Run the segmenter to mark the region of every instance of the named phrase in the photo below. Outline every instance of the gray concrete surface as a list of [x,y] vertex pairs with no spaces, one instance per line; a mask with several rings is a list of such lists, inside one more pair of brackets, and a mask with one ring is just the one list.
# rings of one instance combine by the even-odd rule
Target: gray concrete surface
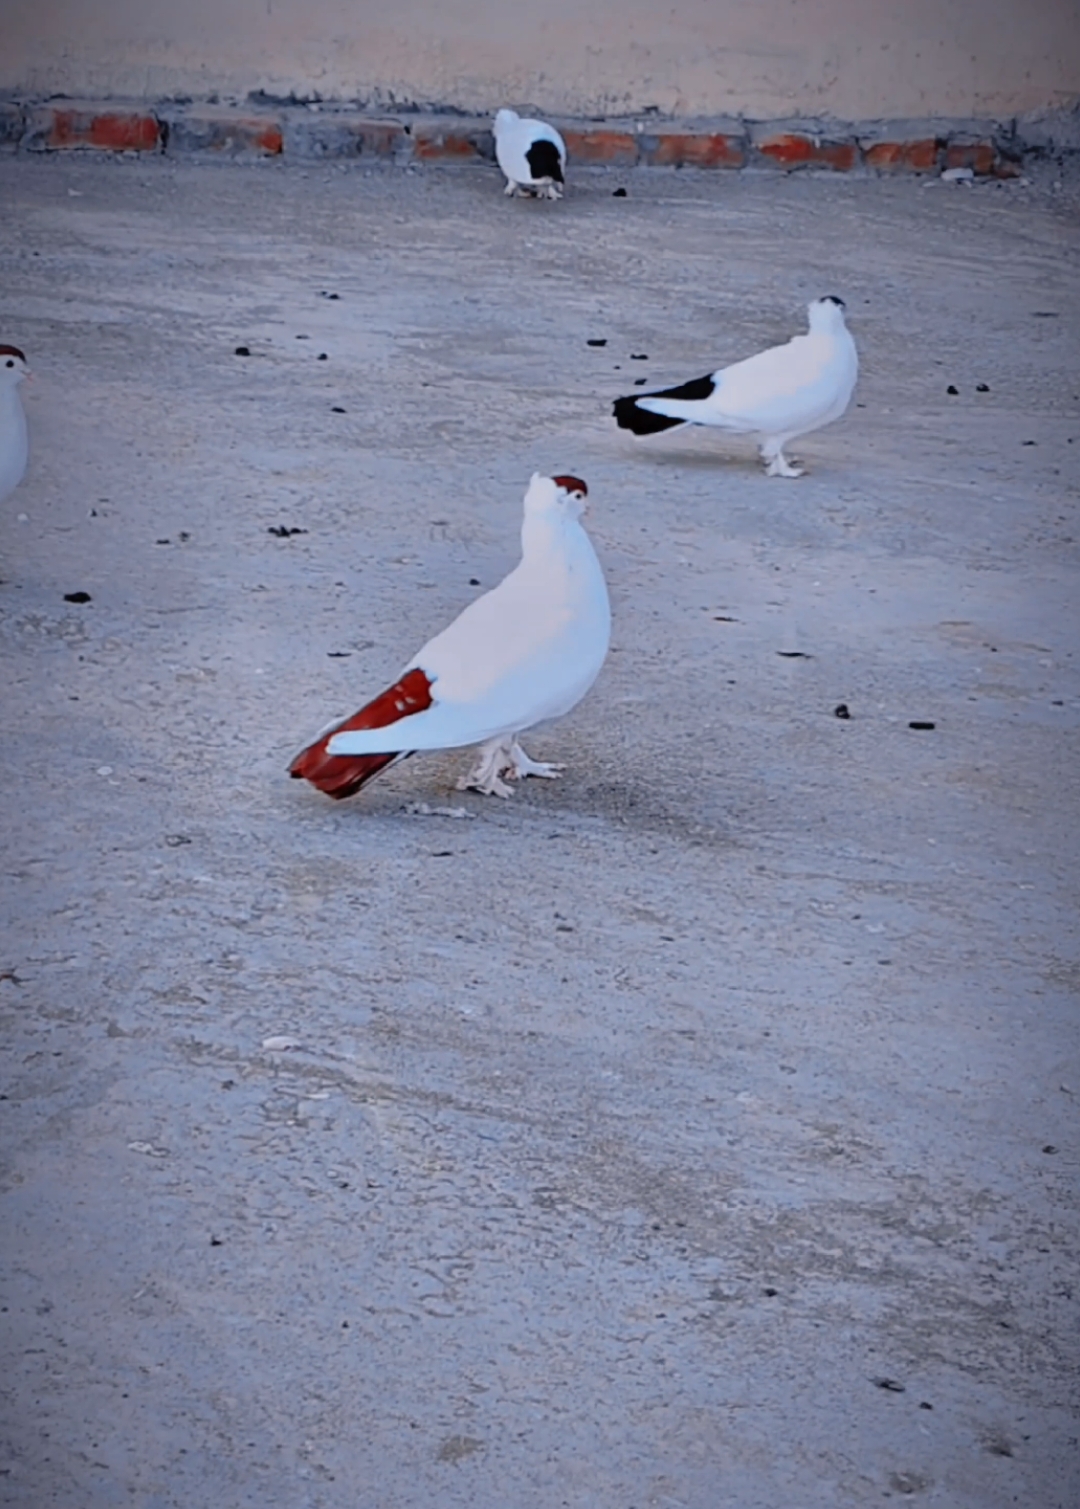
[[[1076,874],[1078,295],[1074,188],[579,171],[560,206],[503,200],[496,171],[368,172],[70,160],[1,161],[0,335],[30,354],[31,470],[2,515],[4,875],[3,1321],[6,1399],[0,1502],[25,1509],[260,1505],[283,1509],[845,1509],[895,1498],[959,1509],[1064,1509],[1080,1501],[1076,1366],[1077,1200]],[[584,475],[615,610],[614,653],[589,699],[529,748],[570,768],[503,804],[450,790],[465,755],[416,758],[340,807],[284,777],[294,747],[386,682],[425,637],[515,561],[521,492],[535,467]],[[764,478],[748,441],[693,433],[640,444],[614,429],[607,404],[637,378],[679,380],[792,333],[808,297],[843,293],[864,361],[857,409],[795,448],[812,470],[795,484]]]

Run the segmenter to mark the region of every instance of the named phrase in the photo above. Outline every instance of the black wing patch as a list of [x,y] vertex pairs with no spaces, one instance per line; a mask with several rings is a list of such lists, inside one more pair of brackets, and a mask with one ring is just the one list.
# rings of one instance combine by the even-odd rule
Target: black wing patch
[[656,433],[687,422],[683,420],[644,410],[638,407],[639,398],[672,398],[680,400],[699,401],[709,398],[715,390],[716,385],[713,378],[709,375],[669,389],[656,391],[648,394],[623,397],[616,400],[613,407],[614,416],[619,426],[639,435]]
[[534,141],[525,154],[534,180],[550,179],[559,184],[564,183],[563,169],[557,146],[553,142],[546,140]]

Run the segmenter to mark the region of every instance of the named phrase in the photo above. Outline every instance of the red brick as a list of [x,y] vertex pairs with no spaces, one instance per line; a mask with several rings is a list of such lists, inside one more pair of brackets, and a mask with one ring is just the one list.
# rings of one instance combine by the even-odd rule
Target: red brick
[[879,171],[903,171],[922,172],[935,171],[938,163],[939,144],[936,138],[930,137],[912,140],[877,142],[864,148],[864,158],[867,165]]
[[493,152],[486,151],[481,138],[486,134],[490,139],[490,132],[473,125],[459,126],[437,125],[417,125],[412,132],[415,157],[422,161],[464,161],[489,157]]
[[946,145],[944,166],[946,169],[968,167],[978,176],[988,175],[993,171],[997,157],[997,151],[994,143],[990,139],[969,143],[950,143]]
[[827,141],[799,132],[784,132],[762,138],[756,144],[759,152],[780,166],[788,168],[803,166],[823,167],[841,171],[848,171],[855,166],[858,158],[858,149],[855,141]]
[[151,152],[159,150],[161,143],[161,125],[154,115],[138,110],[101,110],[91,107],[56,103],[44,106],[33,112],[26,144],[31,150],[60,150],[72,148],[89,148],[98,150]]
[[738,135],[720,132],[680,133],[667,131],[656,134],[648,134],[640,137],[642,161],[652,166],[693,166],[705,168],[742,168],[746,159],[745,139]]
[[579,130],[569,129],[562,132],[566,144],[568,156],[572,162],[587,164],[600,164],[618,166],[634,166],[639,159],[639,137],[632,133],[600,128],[584,128]]
[[232,156],[249,154],[275,156],[283,151],[282,123],[273,115],[242,115],[227,110],[197,109],[181,110],[167,117],[166,149],[169,154],[206,153]]

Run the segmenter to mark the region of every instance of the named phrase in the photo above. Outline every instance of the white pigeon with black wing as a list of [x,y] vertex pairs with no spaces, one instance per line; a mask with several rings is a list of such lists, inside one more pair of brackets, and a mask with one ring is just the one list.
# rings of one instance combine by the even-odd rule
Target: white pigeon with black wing
[[30,373],[23,351],[12,345],[0,344],[0,502],[17,487],[25,472],[29,453],[27,424],[18,389],[20,384]]
[[603,571],[580,520],[587,494],[586,484],[576,477],[534,475],[525,496],[521,562],[497,587],[472,602],[446,629],[427,642],[394,683],[350,718],[329,728],[293,760],[289,770],[333,798],[349,797],[380,772],[413,753],[481,744],[475,768],[457,784],[504,798],[513,792],[507,781],[529,776],[556,777],[563,767],[531,760],[518,743],[521,732],[569,712],[588,691],[604,663],[610,639],[610,606]]
[[497,112],[493,126],[497,163],[507,179],[506,194],[510,196],[523,192],[542,198],[559,199],[563,193],[567,155],[564,140],[556,129],[544,121],[520,117],[512,110],[504,108]]
[[761,436],[760,453],[768,476],[797,477],[804,473],[784,456],[784,446],[795,438],[818,429],[841,417],[849,405],[858,375],[858,359],[855,344],[845,322],[845,303],[835,296],[822,297],[808,304],[809,332],[704,377],[658,392],[619,398],[613,405],[618,425],[642,436],[683,424],[697,424]]

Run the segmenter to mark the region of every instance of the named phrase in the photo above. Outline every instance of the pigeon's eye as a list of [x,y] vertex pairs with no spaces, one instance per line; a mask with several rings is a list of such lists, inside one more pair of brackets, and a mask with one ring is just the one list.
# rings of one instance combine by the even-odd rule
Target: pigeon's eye
[[13,368],[15,364],[13,360],[8,359],[5,365],[9,368]]

